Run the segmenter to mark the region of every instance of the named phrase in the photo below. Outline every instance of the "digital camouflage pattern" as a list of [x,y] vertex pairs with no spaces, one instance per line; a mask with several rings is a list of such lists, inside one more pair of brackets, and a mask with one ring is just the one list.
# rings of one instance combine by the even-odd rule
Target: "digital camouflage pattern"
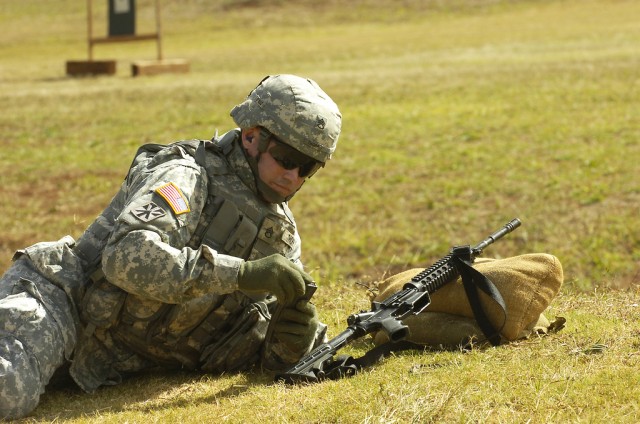
[[0,279],[0,419],[21,417],[37,406],[41,394],[54,373],[71,355],[76,339],[77,329],[68,299],[64,292],[47,281],[33,269],[26,257],[18,257],[11,267]]
[[292,75],[274,75],[266,78],[251,92],[245,101],[235,107],[230,113],[234,120],[241,128],[260,126],[267,129],[281,140],[308,156],[320,162],[327,162],[335,151],[341,129],[341,115],[337,106],[315,81]]
[[307,352],[296,352],[295,357],[279,357],[277,340],[271,353],[262,350],[273,298],[251,298],[238,291],[237,276],[243,259],[257,259],[276,252],[300,264],[300,239],[291,213],[286,204],[269,204],[258,199],[253,175],[239,144],[240,130],[235,130],[222,137],[217,146],[203,142],[186,142],[140,152],[122,186],[103,213],[90,226],[76,243],[68,236],[57,242],[39,243],[20,252],[18,259],[1,279],[0,322],[0,384],[3,400],[0,404],[0,416],[23,416],[33,409],[55,369],[72,357],[70,373],[79,386],[89,392],[104,384],[115,384],[121,381],[121,374],[156,366],[198,369],[210,372],[235,371],[261,361],[269,367],[293,362]]

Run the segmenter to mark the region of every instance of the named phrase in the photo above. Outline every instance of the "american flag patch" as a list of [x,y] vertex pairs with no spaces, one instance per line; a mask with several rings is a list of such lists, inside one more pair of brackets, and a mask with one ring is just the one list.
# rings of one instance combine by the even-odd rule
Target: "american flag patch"
[[155,190],[160,195],[165,199],[176,215],[179,215],[185,213],[190,212],[189,205],[185,197],[181,191],[172,181],[166,184]]

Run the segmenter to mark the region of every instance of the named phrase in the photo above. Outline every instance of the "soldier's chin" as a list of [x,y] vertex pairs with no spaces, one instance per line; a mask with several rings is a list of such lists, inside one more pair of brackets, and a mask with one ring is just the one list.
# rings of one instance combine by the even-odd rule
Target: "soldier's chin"
[[261,196],[266,202],[271,203],[281,203],[291,198],[293,194],[287,193],[285,196],[271,187],[265,184],[259,184],[259,191]]
[[280,186],[272,186],[272,190],[280,195],[280,196],[285,197],[285,198],[290,196],[296,192],[287,189]]

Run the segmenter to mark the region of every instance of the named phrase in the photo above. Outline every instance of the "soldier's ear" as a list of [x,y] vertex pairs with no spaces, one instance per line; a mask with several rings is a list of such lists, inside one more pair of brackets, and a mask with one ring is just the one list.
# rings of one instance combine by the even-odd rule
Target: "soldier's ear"
[[242,144],[245,150],[252,156],[256,155],[258,151],[258,143],[256,142],[259,137],[257,137],[258,132],[258,128],[251,128],[247,129],[243,129],[242,134]]
[[258,128],[248,128],[242,130],[243,140],[243,142],[253,143],[256,137],[256,136],[259,132]]

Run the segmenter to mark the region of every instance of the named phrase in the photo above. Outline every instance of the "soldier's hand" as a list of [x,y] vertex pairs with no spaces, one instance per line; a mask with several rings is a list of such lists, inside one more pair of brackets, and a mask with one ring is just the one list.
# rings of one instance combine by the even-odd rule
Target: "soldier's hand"
[[246,261],[241,265],[238,277],[238,285],[240,289],[248,293],[270,293],[276,296],[279,302],[287,305],[291,304],[305,293],[306,283],[314,282],[312,277],[306,273],[299,267],[283,256],[278,254],[275,254],[267,257],[251,261]]
[[307,353],[314,343],[319,324],[319,320],[315,306],[311,303],[305,300],[300,300],[293,307],[284,309],[278,322],[274,323],[274,336],[278,343],[282,343],[291,351],[302,355]]

